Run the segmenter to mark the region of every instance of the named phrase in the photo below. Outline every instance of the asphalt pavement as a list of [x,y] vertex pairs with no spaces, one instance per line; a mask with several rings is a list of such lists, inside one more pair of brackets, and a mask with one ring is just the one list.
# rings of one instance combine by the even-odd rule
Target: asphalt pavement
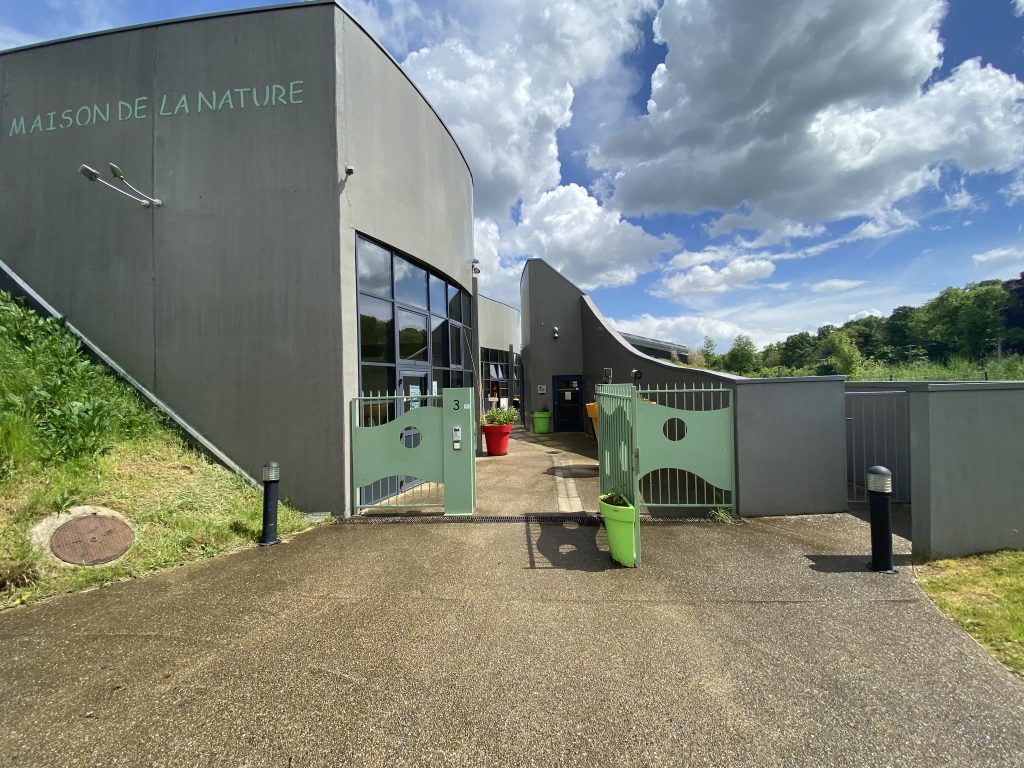
[[[613,564],[600,526],[527,517],[516,522],[366,522],[324,525],[267,549],[253,548],[132,581],[0,612],[1,766],[68,766],[1024,766],[1024,685],[942,615],[912,582],[907,542],[900,540],[896,577],[867,571],[868,528],[851,514],[719,523],[656,524],[643,527],[643,563],[635,570]],[[536,477],[482,458],[481,495],[498,510],[531,505],[496,501],[492,494],[531,496],[534,511],[559,511],[559,487],[572,504],[562,465],[577,466],[576,496],[588,506],[591,480],[584,455],[548,444],[517,445]]]

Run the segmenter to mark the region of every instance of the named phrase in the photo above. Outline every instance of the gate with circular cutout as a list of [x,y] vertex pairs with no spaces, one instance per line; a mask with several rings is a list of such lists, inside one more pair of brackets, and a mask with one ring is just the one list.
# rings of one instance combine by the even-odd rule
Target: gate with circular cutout
[[441,395],[394,395],[354,398],[351,403],[351,505],[353,515],[361,514],[365,509],[385,507],[392,510],[414,510],[443,508],[445,515],[471,515],[476,503],[473,388],[444,389]]

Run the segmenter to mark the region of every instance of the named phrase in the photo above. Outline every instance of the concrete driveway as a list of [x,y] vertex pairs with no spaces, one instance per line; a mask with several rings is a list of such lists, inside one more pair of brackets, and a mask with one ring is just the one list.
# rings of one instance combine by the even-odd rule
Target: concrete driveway
[[249,550],[138,580],[0,613],[0,689],[5,725],[0,731],[0,764],[7,766],[611,766],[1019,766],[1024,764],[1024,686],[942,616],[903,572],[894,578],[863,570],[868,529],[855,517],[840,516],[759,520],[742,525],[689,524],[645,526],[643,566],[635,571],[611,566],[602,529],[573,523],[341,524],[323,526],[278,547]]

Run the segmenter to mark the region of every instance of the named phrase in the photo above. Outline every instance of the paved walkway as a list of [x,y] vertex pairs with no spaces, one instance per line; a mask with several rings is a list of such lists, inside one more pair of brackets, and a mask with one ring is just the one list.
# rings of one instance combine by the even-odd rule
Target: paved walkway
[[613,567],[601,528],[573,523],[327,524],[274,548],[249,550],[138,580],[0,613],[1,766],[71,766],[1024,766],[1024,686],[945,619],[910,581],[907,567],[895,578],[863,569],[869,532],[856,517],[840,516],[756,520],[742,525],[692,524],[645,526],[642,568]]

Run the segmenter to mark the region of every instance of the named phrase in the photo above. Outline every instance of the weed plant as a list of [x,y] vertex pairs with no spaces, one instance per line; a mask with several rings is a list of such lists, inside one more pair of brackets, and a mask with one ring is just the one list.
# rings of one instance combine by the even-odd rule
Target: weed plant
[[[0,607],[53,593],[113,581],[228,550],[257,539],[261,522],[260,494],[234,475],[186,446],[177,432],[130,387],[85,355],[77,338],[57,320],[42,317],[0,291]],[[33,549],[29,534],[37,521],[77,504],[100,504],[118,510],[134,525],[136,541],[129,553],[117,562],[93,568],[63,567]],[[285,505],[279,519],[279,532],[286,533],[306,527],[302,516]]]

